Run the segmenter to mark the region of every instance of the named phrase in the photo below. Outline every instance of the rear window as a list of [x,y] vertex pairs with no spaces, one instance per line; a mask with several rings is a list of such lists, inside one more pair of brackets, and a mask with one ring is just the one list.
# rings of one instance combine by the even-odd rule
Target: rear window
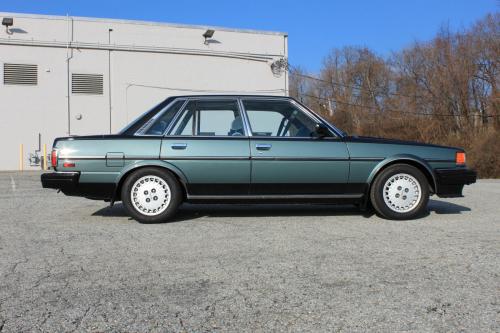
[[134,135],[139,129],[144,128],[144,125],[168,105],[171,103],[174,98],[170,97],[165,100],[144,113],[129,124],[118,133],[121,135]]
[[161,135],[165,132],[175,116],[180,109],[181,109],[185,102],[185,100],[179,100],[167,107],[167,109],[160,112],[148,122],[145,130],[140,134],[153,135]]

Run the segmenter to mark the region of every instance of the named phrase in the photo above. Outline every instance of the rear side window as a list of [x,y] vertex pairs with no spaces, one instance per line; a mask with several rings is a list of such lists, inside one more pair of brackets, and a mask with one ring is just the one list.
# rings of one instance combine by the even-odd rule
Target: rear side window
[[236,100],[221,100],[199,101],[190,101],[179,117],[170,134],[175,135],[215,136],[244,136],[244,131],[243,123]]
[[186,100],[178,100],[171,105],[165,110],[158,113],[159,114],[149,121],[153,124],[148,124],[149,128],[143,134],[150,135],[163,135],[177,113],[184,104]]

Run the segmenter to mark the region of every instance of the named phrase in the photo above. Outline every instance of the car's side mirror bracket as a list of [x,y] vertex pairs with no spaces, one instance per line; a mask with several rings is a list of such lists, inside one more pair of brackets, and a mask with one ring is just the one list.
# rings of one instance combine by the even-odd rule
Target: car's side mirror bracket
[[331,136],[331,134],[329,130],[324,124],[318,123],[315,126],[315,133],[318,138],[322,138]]

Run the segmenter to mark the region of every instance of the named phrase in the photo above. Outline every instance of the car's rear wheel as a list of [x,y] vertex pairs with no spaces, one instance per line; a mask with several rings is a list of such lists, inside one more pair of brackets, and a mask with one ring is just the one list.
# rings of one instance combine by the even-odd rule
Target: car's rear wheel
[[429,185],[426,177],[420,170],[410,165],[402,164],[395,164],[384,169],[376,178],[371,188],[370,195],[371,202],[377,213],[386,218],[399,220],[412,219],[420,216],[426,211],[429,198]]
[[169,172],[165,170],[157,168],[142,168],[129,175],[125,180],[122,187],[121,196],[123,204],[127,211],[133,218],[142,223],[155,223],[168,221],[174,215],[182,201],[182,190],[176,178]]

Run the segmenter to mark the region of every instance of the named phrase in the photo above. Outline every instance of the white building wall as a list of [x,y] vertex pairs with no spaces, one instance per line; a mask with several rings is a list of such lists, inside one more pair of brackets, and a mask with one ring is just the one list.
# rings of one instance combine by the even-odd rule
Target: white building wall
[[[166,97],[176,95],[237,93],[246,94],[287,95],[288,81],[287,72],[272,73],[271,63],[287,57],[287,39],[286,34],[216,28],[213,37],[206,46],[202,35],[208,28],[141,22],[0,13],[0,17],[14,17],[12,35],[0,29],[0,140],[3,152],[0,158],[0,170],[18,169],[19,145],[24,144],[23,168],[29,168],[28,155],[38,148],[38,132],[49,149],[55,137],[69,135],[104,134],[117,132],[133,119]],[[3,85],[3,63],[38,64],[38,84],[34,86]],[[103,95],[87,95],[68,93],[68,73],[103,74]]]

